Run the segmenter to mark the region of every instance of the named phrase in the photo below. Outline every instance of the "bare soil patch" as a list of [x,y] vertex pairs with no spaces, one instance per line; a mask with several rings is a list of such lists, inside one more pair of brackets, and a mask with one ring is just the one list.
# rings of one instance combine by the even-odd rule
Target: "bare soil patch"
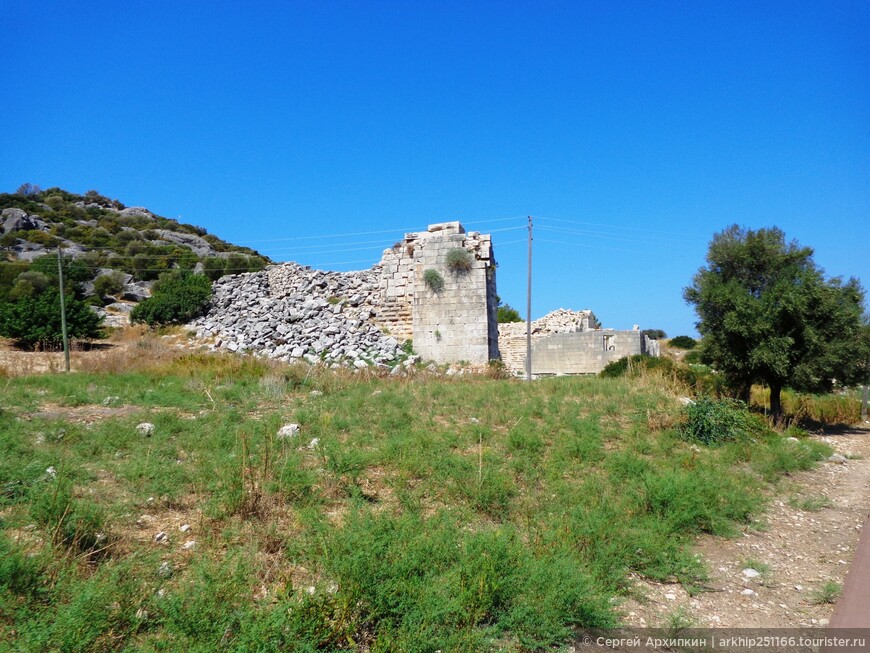
[[[843,584],[870,507],[870,427],[864,426],[815,436],[847,459],[844,463],[825,462],[814,470],[798,473],[780,485],[777,494],[755,528],[749,528],[736,539],[726,539],[709,536],[700,537],[695,549],[710,573],[706,591],[691,597],[680,584],[664,584],[639,581],[636,585],[639,597],[623,603],[626,624],[632,626],[669,627],[676,621],[688,622],[697,627],[783,628],[826,626],[835,608],[832,603],[818,602],[822,587],[830,581]],[[755,567],[757,577],[743,570]]]

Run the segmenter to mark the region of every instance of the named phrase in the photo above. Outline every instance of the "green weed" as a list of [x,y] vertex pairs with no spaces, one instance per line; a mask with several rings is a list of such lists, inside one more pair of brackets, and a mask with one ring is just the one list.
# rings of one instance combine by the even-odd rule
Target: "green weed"
[[789,500],[789,505],[793,508],[808,512],[817,512],[829,507],[833,506],[833,503],[827,496],[821,495],[817,497],[806,497],[802,498],[796,497],[791,497]]
[[828,580],[821,586],[811,593],[811,601],[816,604],[832,604],[836,603],[839,597],[842,592],[842,588],[840,584],[832,580]]

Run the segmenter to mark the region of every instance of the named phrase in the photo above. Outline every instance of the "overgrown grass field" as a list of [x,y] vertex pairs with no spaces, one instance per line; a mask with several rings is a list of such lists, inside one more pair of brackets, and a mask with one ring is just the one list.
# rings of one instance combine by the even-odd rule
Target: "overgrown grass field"
[[[761,426],[748,436],[713,445],[686,441],[675,393],[662,379],[552,379],[531,383],[466,376],[396,379],[274,366],[253,359],[189,355],[171,361],[138,365],[136,371],[0,379],[0,650],[51,651],[431,651],[536,650],[568,642],[573,628],[620,624],[620,600],[632,592],[632,577],[680,581],[692,592],[702,589],[706,573],[688,547],[698,533],[733,535],[760,515],[767,485],[796,470],[809,468],[829,451],[809,440],[796,444]],[[296,437],[277,438],[278,428],[292,421],[301,427]],[[151,436],[138,433],[135,426],[146,421],[155,425]]]

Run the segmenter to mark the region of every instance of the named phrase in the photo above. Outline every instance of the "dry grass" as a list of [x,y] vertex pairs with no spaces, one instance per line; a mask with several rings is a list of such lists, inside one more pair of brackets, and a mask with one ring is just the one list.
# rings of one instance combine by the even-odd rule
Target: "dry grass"
[[[840,393],[824,395],[803,394],[785,390],[782,394],[782,401],[783,411],[789,421],[798,424],[813,424],[842,425],[857,424],[861,421],[860,417],[861,403],[859,394],[854,391],[844,391]],[[754,386],[752,390],[751,403],[765,410],[765,414],[769,410],[770,402],[769,397],[770,393],[769,388],[765,387]]]

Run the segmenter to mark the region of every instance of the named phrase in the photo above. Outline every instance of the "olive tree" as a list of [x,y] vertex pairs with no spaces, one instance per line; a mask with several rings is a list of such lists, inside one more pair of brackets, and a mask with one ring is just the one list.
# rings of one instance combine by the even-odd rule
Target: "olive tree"
[[827,278],[813,260],[813,250],[794,241],[786,242],[784,233],[776,227],[751,230],[734,225],[714,235],[706,257],[707,264],[695,274],[692,285],[684,289],[684,299],[694,307],[699,318],[697,328],[702,337],[702,358],[720,371],[740,398],[748,400],[752,383],[764,382],[770,386],[771,413],[777,417],[781,414],[781,391],[785,386],[800,391],[824,392],[831,389],[834,379],[846,383],[856,383],[860,378],[865,345],[861,335],[864,292],[857,279]]

